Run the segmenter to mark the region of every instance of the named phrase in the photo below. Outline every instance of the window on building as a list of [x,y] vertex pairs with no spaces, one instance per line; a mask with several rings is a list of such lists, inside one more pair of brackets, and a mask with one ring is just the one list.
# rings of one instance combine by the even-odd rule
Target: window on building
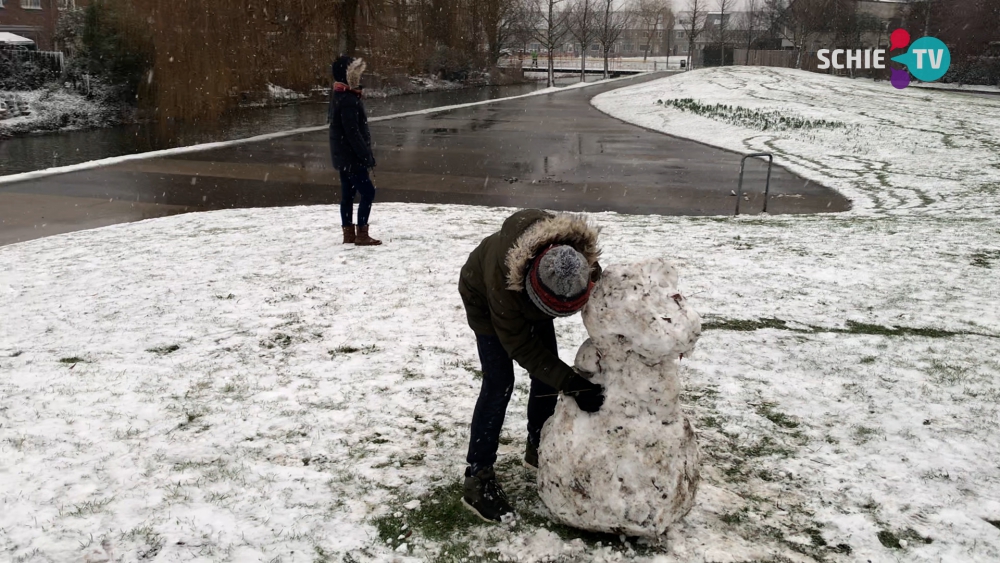
[[21,0],[21,7],[25,9],[42,9],[41,0]]

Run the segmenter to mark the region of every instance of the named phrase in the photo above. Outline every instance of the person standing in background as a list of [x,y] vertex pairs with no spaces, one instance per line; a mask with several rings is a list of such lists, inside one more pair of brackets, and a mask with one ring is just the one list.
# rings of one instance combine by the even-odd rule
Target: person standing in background
[[[369,237],[369,218],[376,190],[368,172],[376,166],[371,146],[371,138],[362,97],[361,76],[367,65],[361,58],[341,56],[332,64],[332,74],[335,81],[328,113],[332,164],[339,171],[341,183],[341,202],[340,206],[343,232],[343,243],[364,246],[380,245],[382,241]],[[354,197],[359,194],[361,198],[359,205],[357,224],[353,222]]]

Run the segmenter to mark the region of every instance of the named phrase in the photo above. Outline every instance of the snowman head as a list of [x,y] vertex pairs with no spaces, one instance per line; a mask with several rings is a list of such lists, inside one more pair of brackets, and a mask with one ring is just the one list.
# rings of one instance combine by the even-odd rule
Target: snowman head
[[677,290],[677,273],[672,264],[664,259],[652,259],[629,265],[612,265],[605,269],[583,312],[583,320],[592,340],[603,355],[630,352],[637,354],[647,364],[654,365],[666,360],[674,360],[693,349],[701,331],[700,318]]

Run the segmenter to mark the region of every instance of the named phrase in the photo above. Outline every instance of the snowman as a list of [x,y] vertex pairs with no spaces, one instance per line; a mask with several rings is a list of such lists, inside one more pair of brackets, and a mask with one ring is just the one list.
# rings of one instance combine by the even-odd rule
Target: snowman
[[664,535],[668,527],[690,511],[699,481],[699,452],[693,427],[679,408],[678,360],[693,349],[701,331],[700,318],[677,290],[677,272],[671,263],[660,258],[629,265],[608,266],[582,314],[589,336],[577,353],[574,367],[581,375],[605,387],[606,402],[598,413],[582,412],[573,401],[561,396],[553,416],[544,424],[539,451],[538,489],[543,502],[558,521],[571,526],[592,531],[654,538]]

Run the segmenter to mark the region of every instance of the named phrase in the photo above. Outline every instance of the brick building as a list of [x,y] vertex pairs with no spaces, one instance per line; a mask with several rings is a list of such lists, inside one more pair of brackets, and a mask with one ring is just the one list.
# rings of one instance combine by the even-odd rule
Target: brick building
[[78,5],[86,4],[86,0],[0,0],[0,32],[8,32],[34,40],[37,48],[41,50],[55,50],[53,39],[60,12],[75,8]]

